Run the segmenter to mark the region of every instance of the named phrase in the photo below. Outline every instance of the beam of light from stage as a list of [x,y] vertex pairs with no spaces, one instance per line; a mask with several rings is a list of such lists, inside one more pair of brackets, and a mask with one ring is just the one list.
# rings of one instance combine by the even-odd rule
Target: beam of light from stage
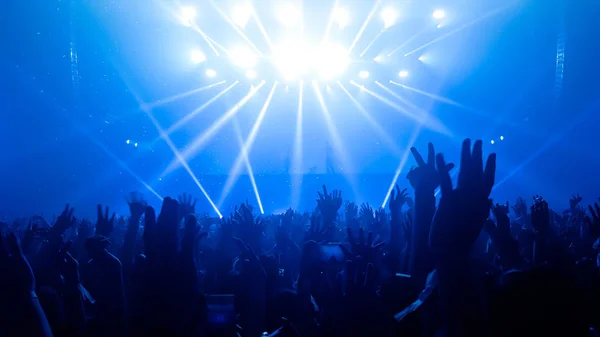
[[[257,184],[256,183],[251,165],[248,157],[248,153],[244,151],[244,144],[239,126],[237,119],[234,119],[234,127],[240,148],[240,154],[244,153],[243,154],[243,160],[245,164],[251,183],[261,214],[264,215],[264,210],[258,190]],[[238,171],[239,174],[239,168]]]
[[359,111],[367,120],[371,126],[374,130],[384,142],[392,151],[396,155],[400,155],[402,152],[395,142],[391,138],[379,124],[374,120],[370,114],[349,92],[343,85],[342,83],[338,81],[338,84],[346,94],[356,107]]
[[137,181],[145,187],[146,189],[160,200],[162,201],[163,197],[159,195],[156,191],[131,169],[129,167],[124,161],[119,158],[105,146],[93,137],[86,132],[81,130],[81,128],[76,128],[85,135],[88,139],[102,150],[106,154],[128,173]]
[[379,82],[375,81],[376,84],[392,96],[410,108],[418,112],[425,118],[426,122],[424,122],[428,127],[445,135],[449,136],[453,136],[453,134],[438,118],[431,114],[427,111],[417,106],[411,102],[394,92],[390,89]]
[[183,126],[199,114],[211,104],[213,103],[239,83],[239,81],[236,81],[228,87],[223,90],[197,108],[192,111],[179,120],[174,124],[168,128],[165,132],[166,135],[169,135]]
[[[265,82],[263,79],[257,87],[252,87],[247,95],[245,96],[216,121],[204,132],[193,141],[182,154],[182,157],[184,161],[201,150],[205,143],[213,137],[215,133],[219,131],[239,110],[241,108],[264,86]],[[160,176],[161,178],[177,169],[180,165],[177,160],[173,160],[163,172]]]
[[266,41],[268,45],[271,52],[273,52],[274,48],[272,44],[271,40],[266,31],[258,15],[254,9],[253,5],[251,9],[252,13],[253,14],[251,14],[255,21],[258,27]]
[[427,26],[415,34],[413,35],[407,40],[399,46],[393,50],[387,55],[388,57],[391,56],[414,40],[415,39],[420,36],[427,31],[430,27],[431,26]]
[[191,90],[187,92],[175,95],[162,99],[152,102],[146,104],[144,108],[148,109],[152,109],[159,106],[181,99],[194,94],[220,85],[227,82],[224,80],[219,82],[215,83],[199,88]]
[[180,163],[186,170],[194,182],[208,201],[220,219],[223,217],[215,204],[210,197],[189,166],[189,165],[182,156],[171,140],[166,134],[158,122],[155,118],[150,110],[142,109],[148,116],[161,136],[165,141],[172,151],[176,158]]
[[393,108],[402,114],[420,123],[425,123],[426,117],[416,115],[410,112],[401,106],[378,94],[368,89],[352,80],[351,79],[350,83],[358,88],[363,91],[380,100],[380,101]]
[[514,5],[514,4],[509,4],[493,10],[487,13],[482,16],[467,23],[440,36],[421,46],[409,52],[404,54],[404,56],[408,56],[421,50],[431,45],[447,38],[455,34],[484,20],[492,17],[497,15],[501,13],[508,8]]
[[215,0],[209,0],[209,1],[211,5],[219,14],[224,20],[228,22],[241,37],[252,47],[259,57],[262,57],[263,55],[260,51],[254,44],[238,26],[230,19],[228,15],[221,10],[214,1]]
[[352,51],[364,32],[364,31],[376,12],[379,8],[381,3],[381,0],[377,0],[373,6],[367,17],[353,41],[347,52],[348,55],[350,55]]
[[339,0],[335,0],[329,18],[323,37],[321,43],[323,45],[328,42],[330,32],[335,18],[334,17],[339,5]]
[[214,39],[211,38],[195,24],[192,24],[191,27],[193,30],[199,33],[216,55],[216,56],[220,56],[219,52],[218,51],[213,44],[214,41],[215,43]]
[[297,209],[300,204],[302,176],[302,160],[303,156],[302,152],[303,150],[302,146],[303,130],[303,90],[304,82],[302,79],[300,82],[298,97],[298,103],[296,121],[296,130],[294,144],[294,150],[292,162],[292,175],[291,179],[292,183],[292,208]]
[[444,97],[427,92],[411,87],[405,85],[394,81],[390,80],[391,85],[392,84],[425,96],[433,99],[440,102],[455,106],[464,110],[478,114],[482,114],[482,112],[470,107],[464,105],[457,102]]
[[410,153],[410,149],[414,144],[424,124],[419,124],[416,128],[410,139],[407,147],[404,152],[399,165],[396,170],[393,178],[389,188],[387,192],[383,202],[381,208],[385,208],[386,205],[389,200],[392,191],[397,183],[399,177],[406,164]]
[[207,38],[223,52],[227,55],[230,56],[230,54],[229,50],[217,42],[213,39],[209,37]]
[[381,29],[378,34],[372,39],[362,52],[361,51],[360,57],[363,57],[364,55],[368,50],[375,42],[385,31],[387,29]]
[[344,173],[341,173],[345,176],[349,183],[355,198],[360,199],[356,189],[356,182],[352,174],[352,165],[349,159],[348,159],[346,151],[341,138],[325,103],[323,96],[319,87],[317,81],[313,80],[312,83],[318,101],[324,116],[327,127],[333,143],[333,147],[340,159]]
[[582,114],[563,131],[557,134],[544,143],[544,145],[514,169],[505,177],[494,185],[492,191],[503,184],[511,178],[517,173],[550,148],[564,139],[565,136],[582,123],[587,120],[588,117],[594,113],[589,111]]
[[237,180],[239,176],[242,162],[244,161],[249,162],[248,156],[266,113],[278,84],[277,80],[273,85],[264,104],[263,105],[246,141],[244,142],[236,159],[231,169],[230,170],[219,200],[217,204],[221,207],[225,199],[231,191],[234,184]]

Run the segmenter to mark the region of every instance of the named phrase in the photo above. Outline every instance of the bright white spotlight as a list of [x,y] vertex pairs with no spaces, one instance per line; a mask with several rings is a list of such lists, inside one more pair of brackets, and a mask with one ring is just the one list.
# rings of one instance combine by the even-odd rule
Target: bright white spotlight
[[246,72],[246,77],[249,79],[255,79],[257,76],[257,72],[253,69],[248,69]]
[[422,62],[425,60],[425,56],[423,55],[422,55],[417,59]]
[[186,6],[184,6],[180,8],[180,19],[183,24],[187,26],[190,26],[193,20],[196,16],[196,11],[194,7]]
[[198,50],[192,50],[190,54],[190,58],[193,63],[198,64],[203,62],[207,59],[206,58],[205,54]]
[[210,78],[214,78],[217,74],[215,70],[213,69],[207,69],[205,73],[206,76]]
[[435,10],[432,15],[434,19],[443,19],[445,16],[445,12],[442,10]]
[[395,22],[397,18],[397,14],[395,10],[392,8],[387,7],[380,14],[380,16],[384,23],[384,28],[388,28],[392,26]]
[[134,143],[134,147],[138,147],[138,143],[136,143],[138,142]]
[[384,59],[380,56],[376,56],[373,60],[373,61],[378,62],[378,63],[382,61]]
[[343,74],[350,62],[350,60],[346,49],[339,45],[333,44],[326,44],[321,50],[316,60],[315,58],[315,66],[321,78],[325,80],[331,79],[340,75]]
[[279,9],[278,15],[278,19],[280,23],[287,27],[293,27],[298,23],[299,19],[299,12],[297,8],[293,5],[288,2],[281,5]]
[[503,136],[500,136],[500,139],[501,141],[505,139],[504,138]]
[[242,28],[244,28],[247,24],[252,14],[252,7],[248,4],[239,4],[234,7],[232,13],[231,18],[234,23]]
[[243,69],[247,69],[255,67],[258,62],[258,56],[251,50],[247,48],[243,47],[238,47],[233,49],[230,53],[231,60],[233,64]]
[[369,72],[364,70],[359,72],[359,78],[364,79],[368,78],[369,76]]
[[130,144],[130,140],[128,138],[126,141],[126,144]]
[[490,142],[492,145],[496,143],[494,142],[496,141],[492,140]]
[[349,14],[347,10],[343,8],[336,7],[333,12],[332,15],[332,19],[338,26],[341,29],[348,25],[349,21]]
[[275,48],[274,53],[273,62],[280,73],[285,80],[289,81],[298,79],[304,75],[311,63],[311,55],[305,43],[301,41],[294,41],[290,40],[285,42],[279,46]]
[[401,71],[400,71],[398,75],[400,76],[398,77],[404,78],[408,77],[408,71],[404,70],[403,70]]

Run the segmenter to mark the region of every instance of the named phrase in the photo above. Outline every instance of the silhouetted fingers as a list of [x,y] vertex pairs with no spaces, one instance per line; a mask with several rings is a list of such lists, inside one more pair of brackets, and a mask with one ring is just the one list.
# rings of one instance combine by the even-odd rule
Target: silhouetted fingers
[[446,169],[447,165],[443,156],[440,152],[436,157],[438,172],[440,180],[440,185],[442,196],[447,195],[452,191],[452,182],[449,173]]
[[428,143],[428,155],[427,164],[430,165],[434,165],[435,155],[434,145],[432,143]]
[[486,188],[486,192],[488,196],[491,192],[493,188],[495,183],[496,163],[496,155],[497,154],[493,153],[488,156],[484,173],[484,183]]
[[420,167],[424,166],[426,164],[422,157],[418,151],[415,147],[411,147],[411,149],[410,150],[418,165]]

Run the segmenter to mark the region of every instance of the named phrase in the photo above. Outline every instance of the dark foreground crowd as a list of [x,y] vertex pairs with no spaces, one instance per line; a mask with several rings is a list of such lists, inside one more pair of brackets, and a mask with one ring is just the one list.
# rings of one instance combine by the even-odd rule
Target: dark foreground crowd
[[[596,336],[600,323],[600,259],[597,251],[600,234],[600,208],[597,202],[585,209],[579,196],[572,197],[567,211],[554,212],[539,195],[528,201],[519,198],[513,205],[493,203],[490,197],[495,178],[496,156],[492,153],[484,163],[481,141],[463,143],[460,163],[456,169],[429,145],[427,159],[412,149],[416,165],[407,176],[412,191],[396,189],[391,195],[388,209],[373,209],[367,204],[344,203],[340,191],[321,191],[313,213],[299,213],[290,209],[285,214],[257,217],[247,202],[220,221],[195,214],[195,201],[187,195],[164,199],[160,213],[148,206],[138,193],[128,198],[130,216],[117,218],[99,205],[96,223],[77,218],[69,205],[50,225],[40,216],[3,225],[0,250],[0,336],[96,336],[100,337],[273,336]],[[450,175],[453,170],[458,171],[458,182],[454,187]],[[439,187],[442,193],[437,203],[434,194]]]

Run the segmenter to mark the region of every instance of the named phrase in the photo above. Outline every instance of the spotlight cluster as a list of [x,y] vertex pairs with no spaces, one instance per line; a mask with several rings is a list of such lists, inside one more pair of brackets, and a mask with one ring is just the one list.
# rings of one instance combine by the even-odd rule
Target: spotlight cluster
[[[242,71],[243,75],[249,80],[256,80],[258,76],[258,67],[264,58],[276,69],[283,80],[287,81],[304,80],[337,80],[345,73],[352,62],[351,55],[354,43],[350,46],[344,46],[338,43],[329,41],[327,32],[322,42],[316,45],[307,43],[301,35],[292,34],[293,38],[283,40],[274,46],[269,42],[271,53],[263,56],[250,41],[247,46],[236,46],[228,50],[217,43],[218,47],[223,50],[229,63]],[[266,36],[264,29],[250,2],[242,2],[232,7],[228,20],[237,28],[239,33],[245,37],[241,29],[245,29],[251,20],[257,24]],[[282,2],[278,4],[277,20],[280,24],[289,29],[302,25],[302,10],[290,2]],[[332,25],[342,30],[349,25],[351,17],[347,9],[335,5],[331,12],[329,25],[327,31]],[[379,13],[379,17],[383,26],[382,32],[396,24],[399,17],[398,11],[392,7],[385,7]],[[194,7],[181,7],[179,17],[184,25],[191,26],[196,14]],[[190,59],[193,64],[200,64],[207,61],[207,56],[201,50],[191,50]],[[432,14],[433,19],[441,25],[441,20],[446,17],[446,13],[440,9],[436,9]],[[365,69],[357,69],[357,78],[364,80],[370,78],[370,73]],[[217,76],[216,70],[212,68],[205,68],[204,72],[206,77],[213,78]],[[408,70],[402,70],[397,74],[401,78],[408,78]],[[385,63],[381,56],[377,56],[372,60],[377,63]],[[424,62],[424,56],[420,56],[417,60]],[[367,23],[374,12],[370,13]],[[362,34],[362,28],[357,38]]]

